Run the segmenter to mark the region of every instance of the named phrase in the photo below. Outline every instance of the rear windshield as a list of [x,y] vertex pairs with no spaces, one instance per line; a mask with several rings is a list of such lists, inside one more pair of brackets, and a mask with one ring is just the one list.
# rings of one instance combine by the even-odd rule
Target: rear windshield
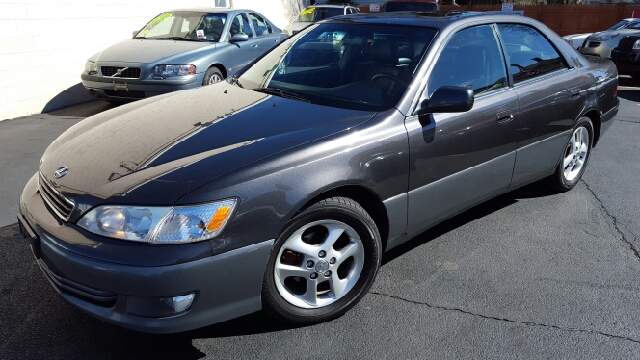
[[437,11],[438,9],[436,3],[424,2],[389,2],[386,4],[385,11],[388,12],[413,11],[420,12]]

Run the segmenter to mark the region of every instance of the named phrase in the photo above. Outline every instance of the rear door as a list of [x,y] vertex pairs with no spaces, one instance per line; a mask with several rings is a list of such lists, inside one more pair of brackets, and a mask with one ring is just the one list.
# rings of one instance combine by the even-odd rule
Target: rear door
[[565,145],[571,133],[574,122],[585,105],[588,82],[576,75],[577,70],[570,68],[563,57],[546,37],[533,27],[522,24],[497,24],[508,57],[515,90],[519,94],[520,110],[517,115],[519,123],[517,156],[512,183],[513,187],[550,175],[557,165]]
[[258,40],[254,34],[248,17],[246,13],[237,13],[231,21],[229,32],[229,39],[237,34],[245,34],[250,38],[246,41],[240,41],[232,43],[228,55],[227,59],[228,75],[232,75],[236,72],[241,69],[263,53],[260,50],[260,40]]
[[410,236],[471,206],[506,190],[510,184],[517,146],[517,126],[513,116],[518,110],[518,95],[509,87],[506,66],[495,29],[492,25],[488,24],[463,29],[452,36],[447,42],[430,73],[422,98],[428,99],[435,90],[443,86],[462,86],[474,90],[475,102],[472,109],[465,113],[439,114],[407,117],[405,123],[409,134],[410,156],[409,206],[408,232]]
[[256,38],[259,44],[260,55],[268,51],[272,48],[279,44],[282,38],[281,34],[274,34],[272,29],[268,22],[263,19],[263,17],[256,13],[248,13],[248,16],[253,28],[256,35]]

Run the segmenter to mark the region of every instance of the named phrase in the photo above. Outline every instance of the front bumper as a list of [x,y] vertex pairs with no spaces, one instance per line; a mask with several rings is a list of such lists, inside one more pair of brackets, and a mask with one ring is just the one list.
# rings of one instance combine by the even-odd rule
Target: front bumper
[[[21,231],[29,240],[36,259],[45,276],[59,294],[79,309],[101,320],[113,323],[134,330],[155,333],[172,333],[190,330],[245,315],[261,309],[261,287],[265,268],[273,243],[273,239],[233,250],[217,255],[167,266],[131,266],[85,256],[66,250],[64,239],[56,238],[39,224],[46,223],[47,228],[57,220],[47,209],[40,196],[32,193],[34,188],[28,184],[21,197],[19,220]],[[197,294],[190,308],[176,315],[165,317],[145,317],[131,314],[132,303],[143,298],[159,298],[193,294]],[[65,225],[58,224],[68,232],[76,231]],[[76,242],[78,234],[73,234]]]
[[611,60],[615,63],[617,68],[620,73],[627,74],[640,73],[640,51],[622,51],[614,49],[611,54]]
[[174,79],[156,80],[127,79],[106,77],[95,75],[90,75],[82,73],[81,77],[83,86],[92,94],[100,98],[115,100],[136,100],[174,91],[181,90],[185,90],[199,87],[202,83],[203,74],[190,75]]

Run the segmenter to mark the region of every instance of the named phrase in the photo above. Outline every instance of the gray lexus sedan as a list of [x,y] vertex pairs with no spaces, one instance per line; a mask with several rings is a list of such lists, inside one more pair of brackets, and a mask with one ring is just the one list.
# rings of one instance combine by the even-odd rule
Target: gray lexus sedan
[[189,330],[264,309],[280,320],[302,324],[331,320],[348,311],[367,293],[380,267],[382,254],[445,220],[495,196],[542,179],[559,192],[570,191],[584,174],[592,151],[618,111],[616,67],[605,59],[587,60],[543,24],[522,16],[452,12],[422,13],[347,15],[319,22],[287,40],[237,75],[212,86],[150,98],[113,109],[79,122],[50,145],[42,157],[39,170],[26,185],[20,199],[19,224],[45,277],[59,294],[81,310],[101,320],[144,332],[168,333]]
[[228,10],[216,8],[174,10],[162,13],[150,21],[142,30],[134,32],[134,37],[116,44],[94,55],[86,62],[85,69],[81,76],[84,87],[92,94],[112,102],[119,102],[135,100],[177,90],[189,89],[216,83],[235,73],[278,44],[288,36],[262,15],[250,10]]

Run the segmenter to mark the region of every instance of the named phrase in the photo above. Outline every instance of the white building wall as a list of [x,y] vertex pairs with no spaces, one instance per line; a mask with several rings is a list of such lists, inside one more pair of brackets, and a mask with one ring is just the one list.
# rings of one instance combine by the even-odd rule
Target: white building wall
[[[91,96],[85,91],[80,82],[80,76],[87,58],[107,47],[131,36],[132,31],[139,29],[155,15],[170,9],[201,6],[213,6],[225,0],[151,0],[0,0],[0,120],[49,111],[66,106],[91,100]],[[284,28],[309,0],[232,0],[234,8],[248,8],[262,13],[279,27]]]

